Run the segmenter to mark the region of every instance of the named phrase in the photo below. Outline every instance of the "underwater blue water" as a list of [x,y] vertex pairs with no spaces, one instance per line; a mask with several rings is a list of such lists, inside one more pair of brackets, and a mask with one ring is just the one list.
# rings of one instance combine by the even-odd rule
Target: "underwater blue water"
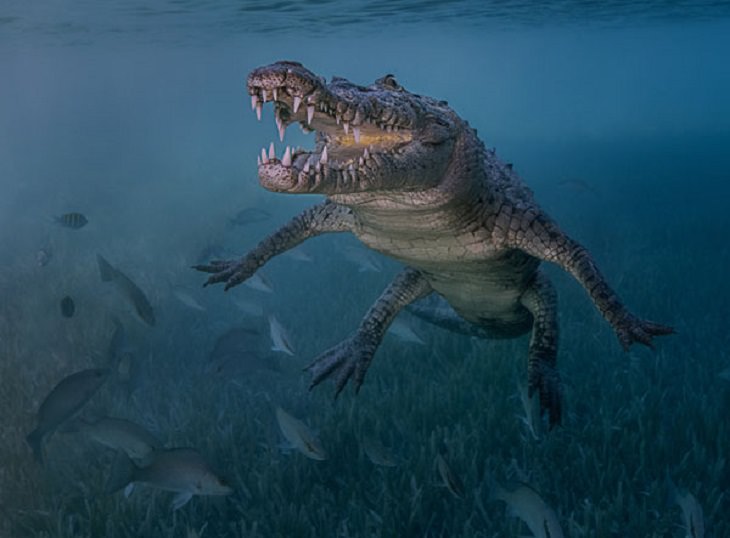
[[[556,512],[565,536],[686,536],[683,507],[671,494],[667,477],[702,504],[707,536],[730,536],[730,439],[727,410],[730,400],[727,266],[730,262],[730,5],[726,2],[569,2],[382,1],[238,2],[11,2],[0,5],[0,393],[6,424],[0,438],[0,536],[517,536],[529,532],[490,492],[490,479],[529,482]],[[274,140],[279,155],[285,145],[314,146],[294,125],[280,144],[270,107],[257,123],[244,83],[252,68],[284,59],[297,60],[322,77],[342,76],[363,86],[390,72],[412,92],[446,100],[519,175],[561,227],[591,250],[601,270],[634,313],[675,327],[677,334],[657,340],[655,350],[624,351],[576,281],[555,267],[548,268],[558,290],[561,332],[559,365],[566,388],[566,424],[535,441],[524,429],[517,387],[525,379],[528,338],[505,342],[478,342],[407,319],[426,346],[388,335],[358,396],[349,389],[333,403],[331,383],[308,392],[309,375],[300,371],[318,354],[348,335],[400,266],[376,254],[377,270],[364,270],[346,254],[359,248],[354,237],[322,236],[301,247],[312,260],[275,258],[262,270],[274,290],[200,288],[206,276],[191,269],[205,250],[237,257],[320,197],[274,194],[257,185],[256,156]],[[237,491],[230,497],[199,497],[173,514],[168,494],[150,488],[126,498],[103,493],[114,454],[90,441],[59,432],[46,444],[46,465],[38,466],[25,442],[42,399],[64,375],[106,362],[114,318],[123,322],[142,373],[132,398],[122,397],[110,383],[85,409],[86,416],[118,415],[145,424],[171,446],[195,446]],[[273,354],[277,372],[239,372],[212,379],[203,369],[220,335],[241,324],[258,327],[262,350],[270,348],[268,315],[274,315],[288,331],[295,355]],[[151,329],[138,321],[122,296],[99,280],[96,253],[101,253],[139,285],[154,306],[158,323]],[[330,455],[324,462],[281,448],[282,438],[273,410],[278,405],[312,426]],[[360,442],[373,434],[398,456],[397,467],[373,466]],[[460,499],[444,486],[434,458],[443,453],[466,486]],[[52,217],[81,211],[90,223],[77,231],[57,226]],[[249,207],[265,208],[270,217],[237,227],[229,219]],[[76,315],[63,319],[57,304],[66,294],[75,298]],[[189,306],[175,291],[181,289],[203,309]],[[47,265],[38,262],[41,249],[51,255]]]

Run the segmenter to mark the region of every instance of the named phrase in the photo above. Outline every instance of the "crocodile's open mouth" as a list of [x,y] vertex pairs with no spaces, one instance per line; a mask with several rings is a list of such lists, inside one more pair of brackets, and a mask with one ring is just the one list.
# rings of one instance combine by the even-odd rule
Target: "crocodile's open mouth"
[[315,151],[287,148],[279,158],[275,153],[273,143],[267,149],[262,149],[258,158],[259,176],[262,185],[270,190],[292,192],[321,192],[320,185],[324,182],[336,191],[367,190],[366,182],[372,171],[387,165],[391,158],[413,139],[413,119],[391,108],[384,107],[374,99],[367,99],[368,88],[357,87],[356,97],[350,85],[339,94],[336,80],[329,86],[298,64],[291,62],[281,62],[255,71],[248,78],[248,91],[251,97],[251,106],[260,120],[264,103],[273,102],[276,123],[281,141],[288,125],[298,123],[305,132],[317,131]]

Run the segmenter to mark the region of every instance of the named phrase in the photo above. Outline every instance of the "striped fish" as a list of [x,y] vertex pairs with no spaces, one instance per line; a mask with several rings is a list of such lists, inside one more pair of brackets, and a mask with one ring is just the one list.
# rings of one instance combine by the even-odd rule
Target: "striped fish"
[[77,212],[70,212],[72,213],[67,213],[60,216],[54,217],[56,223],[64,227],[74,229],[80,229],[88,223],[88,219],[82,214]]

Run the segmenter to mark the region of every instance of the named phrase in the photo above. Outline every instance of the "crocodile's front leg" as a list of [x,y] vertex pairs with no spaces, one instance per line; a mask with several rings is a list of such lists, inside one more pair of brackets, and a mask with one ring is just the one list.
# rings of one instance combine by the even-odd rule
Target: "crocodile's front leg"
[[335,374],[336,396],[343,390],[350,378],[354,376],[353,382],[357,393],[362,384],[366,373],[376,351],[381,342],[388,327],[402,309],[414,301],[432,292],[431,286],[420,272],[411,268],[405,268],[384,291],[367,312],[355,333],[337,345],[324,352],[305,368],[311,372],[313,377],[310,386],[312,388],[328,377]]
[[271,258],[293,248],[307,239],[324,233],[352,231],[354,226],[354,216],[348,208],[328,200],[320,204],[313,206],[294,218],[271,235],[262,240],[257,246],[240,259],[223,261],[215,260],[207,264],[192,266],[197,270],[213,274],[206,281],[205,286],[217,283],[226,282],[225,290],[240,284],[250,277]]
[[554,222],[535,207],[519,211],[514,210],[505,218],[498,218],[495,225],[495,235],[503,238],[506,246],[516,248],[541,259],[555,263],[573,275],[584,287],[603,316],[612,326],[616,332],[622,346],[626,351],[635,341],[652,348],[652,337],[670,334],[674,332],[673,328],[636,317],[621,302],[618,296],[609,286],[597,267],[589,252],[581,245],[564,234]]

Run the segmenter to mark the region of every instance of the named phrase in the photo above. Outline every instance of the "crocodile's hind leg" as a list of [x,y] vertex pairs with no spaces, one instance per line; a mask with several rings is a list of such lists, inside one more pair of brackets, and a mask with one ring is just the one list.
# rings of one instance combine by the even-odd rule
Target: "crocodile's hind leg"
[[533,282],[521,297],[521,302],[533,316],[533,327],[529,346],[528,365],[528,394],[530,398],[537,391],[539,398],[541,414],[548,412],[550,428],[560,423],[562,406],[562,392],[559,374],[556,367],[558,334],[556,293],[552,284],[542,272],[538,272]]
[[411,268],[405,268],[395,278],[371,307],[363,318],[357,331],[348,338],[323,353],[304,369],[311,371],[312,377],[310,389],[328,377],[334,376],[336,388],[336,395],[340,393],[352,377],[356,392],[363,383],[364,377],[376,351],[381,342],[388,327],[402,309],[412,302],[432,292],[431,286],[420,272]]

